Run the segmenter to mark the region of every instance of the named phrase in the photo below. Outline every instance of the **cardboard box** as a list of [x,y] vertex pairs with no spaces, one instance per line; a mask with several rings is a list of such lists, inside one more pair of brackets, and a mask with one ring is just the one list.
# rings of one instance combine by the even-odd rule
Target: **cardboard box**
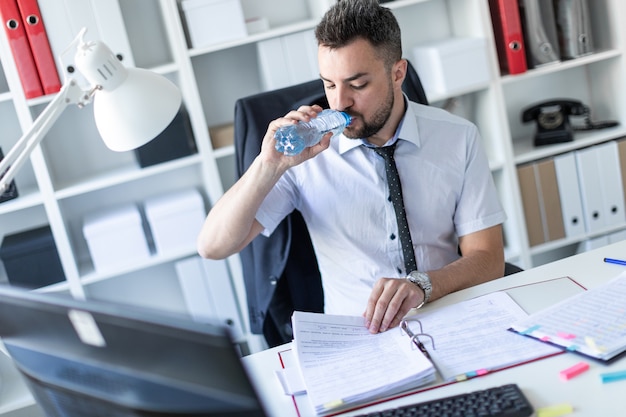
[[65,280],[65,277],[50,227],[45,226],[5,236],[0,247],[0,257],[3,262],[10,284],[33,289],[47,286]]
[[426,93],[430,98],[435,95],[445,95],[465,92],[469,89],[488,83],[491,77],[487,55],[487,45],[484,38],[452,38],[418,45],[413,50],[414,59],[413,63],[422,83]]
[[201,194],[196,189],[189,189],[156,196],[146,200],[144,206],[146,215],[150,228],[157,253],[162,254],[188,250],[195,251],[197,238],[205,218],[206,212]]
[[93,264],[96,271],[103,271],[115,269],[148,260],[151,256],[138,206],[131,203],[91,213],[85,216],[83,224],[83,234],[86,239]]
[[213,148],[216,149],[232,145],[234,144],[234,124],[226,124],[225,125],[221,125],[210,128],[209,132]]
[[243,11],[239,0],[182,0],[181,6],[185,16],[186,26],[190,42],[192,47],[199,47],[224,42],[241,38],[247,36],[247,31]]

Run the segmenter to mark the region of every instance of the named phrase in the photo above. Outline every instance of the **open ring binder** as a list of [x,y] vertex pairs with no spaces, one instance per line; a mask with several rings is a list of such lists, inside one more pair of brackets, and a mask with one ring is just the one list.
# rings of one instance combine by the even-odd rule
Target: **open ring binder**
[[[430,338],[433,350],[436,350],[434,339],[431,335],[423,332],[422,324],[420,320],[416,318],[408,318],[401,321],[400,328],[402,332],[410,337],[410,342],[414,344],[428,359],[430,359],[430,355],[427,350],[423,343],[420,341],[419,336],[425,336]],[[419,326],[419,333],[416,333],[411,330],[409,322],[417,322]]]

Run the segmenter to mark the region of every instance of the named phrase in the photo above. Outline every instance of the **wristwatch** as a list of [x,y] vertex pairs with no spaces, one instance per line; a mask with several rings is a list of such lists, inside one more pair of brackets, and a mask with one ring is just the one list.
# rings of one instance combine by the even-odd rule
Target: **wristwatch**
[[410,282],[420,288],[424,293],[424,300],[415,308],[418,309],[420,308],[429,301],[432,291],[432,284],[430,278],[428,274],[424,272],[413,271],[405,278]]

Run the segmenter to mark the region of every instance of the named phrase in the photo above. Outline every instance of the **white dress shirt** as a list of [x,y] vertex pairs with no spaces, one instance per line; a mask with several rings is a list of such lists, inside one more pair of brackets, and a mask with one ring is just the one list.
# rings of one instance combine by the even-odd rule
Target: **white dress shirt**
[[[314,158],[288,170],[265,199],[256,216],[265,229],[264,234],[269,235],[286,215],[298,208],[306,221],[317,256],[323,283],[326,313],[360,315],[365,311],[366,303],[374,283],[381,277],[406,277],[393,204],[388,199],[388,190],[383,158],[363,145],[364,141],[339,136],[333,138],[329,148]],[[440,268],[458,259],[458,237],[503,223],[506,217],[499,200],[477,128],[472,123],[438,108],[410,102],[397,134],[388,144],[399,140],[394,156],[401,180],[406,211],[419,271],[426,271]]]

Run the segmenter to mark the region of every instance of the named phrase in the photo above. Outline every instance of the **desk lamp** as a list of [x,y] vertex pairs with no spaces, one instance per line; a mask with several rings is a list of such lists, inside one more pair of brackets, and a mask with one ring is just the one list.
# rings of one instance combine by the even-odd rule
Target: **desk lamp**
[[106,45],[99,41],[84,42],[85,27],[67,49],[76,47],[75,66],[88,82],[90,87],[81,87],[75,78],[67,75],[60,91],[34,122],[30,129],[23,135],[0,163],[0,173],[5,173],[0,179],[0,193],[5,191],[20,168],[69,104],[75,104],[80,108],[93,101],[96,126],[107,147],[114,151],[127,151],[140,147],[154,138],[169,125],[176,115],[181,103],[181,94],[177,87],[164,77],[143,69],[133,68],[125,68]]

